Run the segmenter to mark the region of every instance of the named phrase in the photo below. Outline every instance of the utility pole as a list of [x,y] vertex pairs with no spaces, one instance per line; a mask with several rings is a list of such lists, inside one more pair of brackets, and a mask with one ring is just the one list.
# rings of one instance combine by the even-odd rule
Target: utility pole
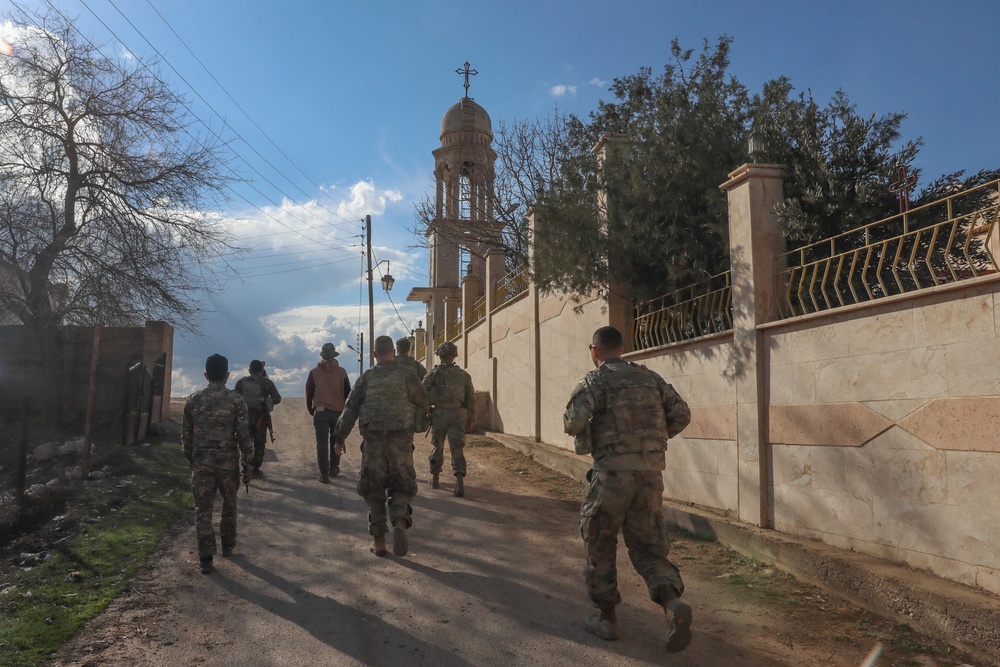
[[[371,215],[365,215],[366,239],[367,276],[368,286],[369,314],[369,347],[372,353],[369,357],[369,369],[372,365],[375,338],[374,331],[373,275],[371,237]],[[385,275],[381,279],[381,283],[383,288],[386,292],[390,291],[394,283],[392,275],[388,272],[389,266],[389,260],[382,260],[376,265],[375,269],[383,263],[387,264],[387,270]]]
[[[369,345],[374,346],[374,321],[372,261],[371,238],[371,216],[367,214],[365,218],[366,236],[367,266],[368,296],[369,308]],[[369,369],[372,366],[371,359],[369,359]]]

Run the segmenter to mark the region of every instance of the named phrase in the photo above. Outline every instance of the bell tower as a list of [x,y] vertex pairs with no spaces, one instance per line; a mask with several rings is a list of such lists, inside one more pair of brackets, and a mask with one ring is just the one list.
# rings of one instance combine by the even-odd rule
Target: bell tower
[[460,299],[461,281],[460,259],[463,251],[469,258],[466,274],[478,277],[481,285],[485,275],[485,255],[490,245],[488,239],[498,236],[502,225],[495,220],[493,190],[497,155],[492,146],[493,137],[491,120],[486,110],[468,95],[469,77],[479,73],[466,63],[457,73],[464,75],[465,96],[445,112],[441,123],[440,146],[432,152],[435,160],[434,174],[435,178],[434,218],[426,228],[429,252],[429,288],[413,288],[407,300],[426,302],[428,347],[443,334],[447,337],[446,298]]

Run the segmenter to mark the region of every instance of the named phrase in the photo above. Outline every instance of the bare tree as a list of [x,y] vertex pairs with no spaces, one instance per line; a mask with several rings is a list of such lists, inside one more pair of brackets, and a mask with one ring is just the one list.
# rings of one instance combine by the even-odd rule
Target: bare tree
[[52,378],[61,366],[60,324],[136,325],[148,319],[163,319],[182,326],[196,326],[201,305],[199,298],[214,280],[207,261],[232,248],[229,235],[204,212],[218,204],[225,186],[233,180],[224,162],[225,147],[217,137],[198,136],[183,99],[161,78],[156,64],[108,56],[78,32],[72,20],[57,12],[27,15],[0,57],[0,312],[30,328],[38,343],[45,369]]

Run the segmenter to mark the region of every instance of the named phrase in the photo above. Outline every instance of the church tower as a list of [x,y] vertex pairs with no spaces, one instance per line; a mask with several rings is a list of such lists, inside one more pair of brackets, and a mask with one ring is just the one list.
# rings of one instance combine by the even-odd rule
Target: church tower
[[479,277],[481,285],[485,275],[485,255],[491,245],[489,239],[498,236],[502,225],[495,220],[493,190],[497,154],[492,147],[493,136],[491,119],[487,111],[468,95],[469,77],[478,74],[466,64],[455,72],[465,75],[465,96],[447,110],[442,118],[439,148],[433,150],[435,183],[434,218],[426,229],[429,252],[429,288],[413,288],[407,300],[425,302],[429,359],[433,353],[433,343],[443,335],[447,338],[447,329],[453,316],[446,314],[446,299],[460,299],[462,274],[460,263],[462,254],[469,256],[465,275]]

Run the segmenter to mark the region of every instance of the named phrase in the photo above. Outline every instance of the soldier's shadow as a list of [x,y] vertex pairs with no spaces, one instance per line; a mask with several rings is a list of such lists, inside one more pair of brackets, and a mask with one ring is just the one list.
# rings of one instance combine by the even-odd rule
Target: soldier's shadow
[[278,575],[254,564],[244,557],[236,554],[230,562],[283,594],[279,596],[270,595],[257,588],[249,587],[217,570],[208,580],[229,592],[298,625],[328,646],[363,663],[371,657],[371,649],[359,641],[359,637],[394,637],[400,643],[441,664],[454,665],[458,667],[473,666],[469,662],[447,649],[424,640],[374,615],[340,603],[330,597],[317,595]]

